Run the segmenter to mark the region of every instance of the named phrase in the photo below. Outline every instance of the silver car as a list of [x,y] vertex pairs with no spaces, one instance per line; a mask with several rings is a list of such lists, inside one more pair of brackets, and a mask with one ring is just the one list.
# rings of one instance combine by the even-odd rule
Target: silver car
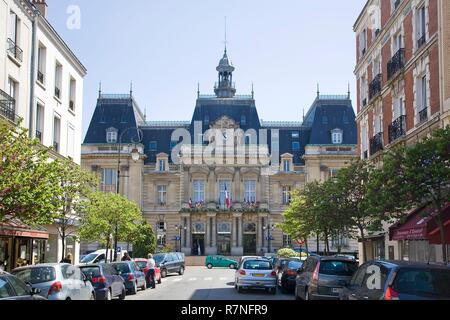
[[31,286],[36,289],[40,290],[39,295],[50,300],[95,300],[95,291],[91,283],[84,275],[79,268],[70,264],[39,264],[41,265],[23,267],[13,270],[12,274]]
[[260,257],[247,257],[242,260],[236,272],[235,279],[235,289],[240,293],[245,289],[263,289],[273,294],[276,294],[277,282],[276,273],[273,269],[272,263],[268,259]]

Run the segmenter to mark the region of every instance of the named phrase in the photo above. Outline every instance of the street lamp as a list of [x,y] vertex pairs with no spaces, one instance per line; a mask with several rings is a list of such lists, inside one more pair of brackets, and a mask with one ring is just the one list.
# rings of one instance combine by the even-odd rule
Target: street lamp
[[267,230],[268,249],[268,253],[271,253],[271,240],[273,240],[271,232],[275,230],[275,226],[270,224],[270,220],[269,223],[267,226],[263,226],[263,229],[264,231]]
[[[116,190],[117,194],[120,194],[120,182],[121,170],[120,172],[121,157],[122,139],[124,134],[132,130],[136,130],[138,134],[138,139],[136,140],[132,136],[131,141],[135,146],[131,152],[131,157],[134,162],[136,162],[140,159],[140,155],[139,151],[136,146],[137,144],[142,142],[143,138],[143,134],[142,130],[136,127],[131,127],[126,129],[120,134],[118,142],[119,142],[118,147],[118,155],[117,178],[117,188]],[[117,261],[118,234],[118,222],[116,222],[115,230],[114,249],[114,261]]]
[[182,234],[182,230],[187,230],[187,227],[180,224],[178,225],[179,224],[175,225],[176,230],[179,230],[179,239],[178,237],[179,245],[179,252],[181,252],[181,242]]

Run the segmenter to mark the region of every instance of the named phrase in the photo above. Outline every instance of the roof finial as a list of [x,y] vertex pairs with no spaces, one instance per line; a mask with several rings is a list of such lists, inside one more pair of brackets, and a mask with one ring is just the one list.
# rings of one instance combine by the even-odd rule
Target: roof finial
[[350,87],[350,83],[348,83],[348,99],[350,99],[351,95]]
[[146,122],[147,116],[147,107],[145,107],[144,112],[144,122]]
[[227,18],[225,15],[225,35],[224,40],[225,38],[224,45],[225,43],[225,48],[224,52],[227,53]]
[[133,83],[131,80],[130,87],[130,95],[132,98],[133,90]]
[[319,83],[317,83],[317,98],[321,97],[320,96],[320,92]]
[[197,95],[198,99],[200,96],[200,84],[198,81],[198,86]]
[[101,98],[102,88],[102,84],[103,83],[99,82],[99,98]]

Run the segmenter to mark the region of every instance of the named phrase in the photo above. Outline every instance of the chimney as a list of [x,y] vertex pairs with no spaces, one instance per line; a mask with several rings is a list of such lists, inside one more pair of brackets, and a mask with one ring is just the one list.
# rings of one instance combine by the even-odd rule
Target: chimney
[[47,18],[47,15],[48,7],[46,3],[46,0],[32,0],[33,3],[39,11],[42,16],[46,18]]

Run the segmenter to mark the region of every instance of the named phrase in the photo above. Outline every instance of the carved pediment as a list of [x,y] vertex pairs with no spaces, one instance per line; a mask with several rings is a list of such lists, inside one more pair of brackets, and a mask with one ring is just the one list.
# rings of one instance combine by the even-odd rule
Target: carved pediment
[[239,127],[239,125],[232,119],[227,116],[223,116],[220,118],[215,122],[211,126],[212,129],[238,129]]

